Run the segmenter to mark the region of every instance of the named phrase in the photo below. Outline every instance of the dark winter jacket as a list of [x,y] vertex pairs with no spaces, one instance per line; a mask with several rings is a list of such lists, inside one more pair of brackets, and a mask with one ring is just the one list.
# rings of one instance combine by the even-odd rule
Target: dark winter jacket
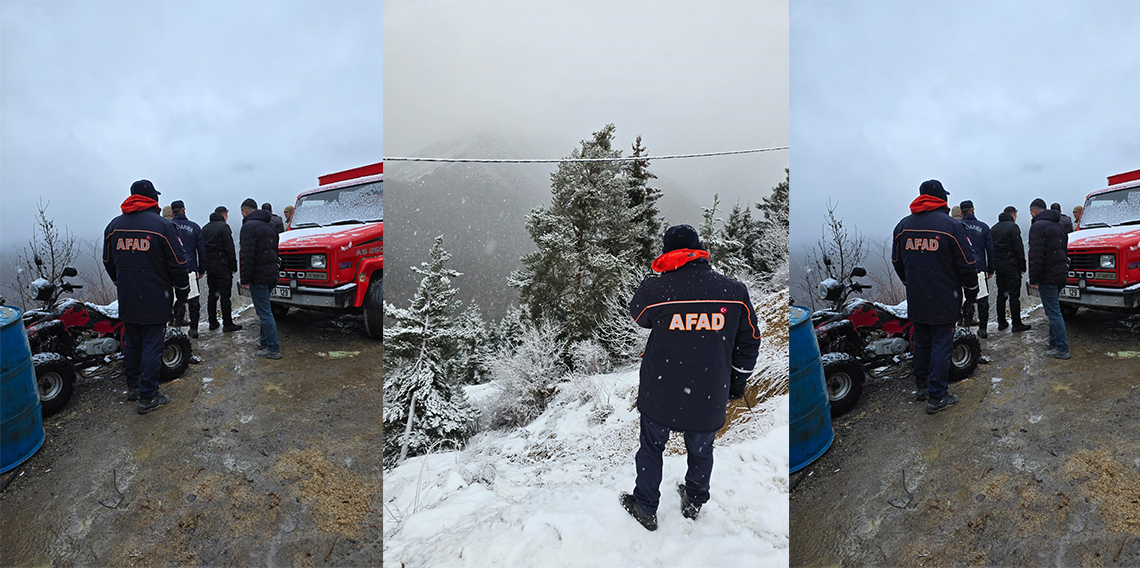
[[278,234],[285,232],[285,227],[284,222],[282,218],[276,214],[271,214],[271,224]]
[[997,273],[1007,276],[1017,276],[1026,271],[1025,251],[1019,226],[1014,221],[1012,215],[1003,212],[998,216],[999,222],[991,228],[991,232],[994,248],[994,264],[991,268]]
[[630,313],[638,325],[652,329],[641,361],[638,409],[647,417],[676,431],[708,432],[718,430],[724,425],[730,390],[739,396],[753,370],[761,341],[756,315],[744,285],[711,269],[704,251],[680,249],[661,256],[654,263],[654,270],[664,272],[659,276],[649,276],[640,285],[630,301]]
[[1053,210],[1040,211],[1033,219],[1029,233],[1028,280],[1030,284],[1041,285],[1065,285],[1068,279],[1068,262],[1067,249],[1068,235],[1060,222],[1060,213]]
[[973,250],[968,241],[963,223],[949,216],[945,201],[929,195],[920,195],[911,205],[912,214],[901,220],[893,231],[892,263],[898,276],[906,286],[909,317],[915,322],[927,324],[952,324],[958,320],[962,300],[961,289],[978,290],[977,271]]
[[974,254],[977,272],[985,272],[990,273],[994,272],[993,262],[995,255],[995,248],[990,229],[984,222],[980,221],[972,214],[965,214],[961,221],[969,238]]
[[173,223],[160,215],[157,201],[140,195],[133,195],[122,204],[122,214],[111,221],[104,231],[103,264],[110,278],[116,284],[120,319],[128,323],[143,324],[161,324],[169,321],[175,295],[184,299],[189,291],[185,250],[179,238],[179,231]]
[[255,284],[273,286],[278,282],[279,276],[278,247],[278,234],[272,225],[269,212],[259,209],[252,211],[244,218],[240,233],[240,280],[243,285]]
[[209,223],[202,228],[202,235],[205,245],[205,267],[208,272],[228,275],[237,271],[237,261],[231,228],[220,213],[211,213]]
[[174,215],[173,221],[178,230],[185,249],[188,270],[192,272],[204,272],[205,264],[205,247],[201,227],[195,222],[188,220],[185,214]]
[[1071,218],[1063,213],[1060,213],[1060,222],[1066,233],[1067,234],[1074,232],[1074,226]]

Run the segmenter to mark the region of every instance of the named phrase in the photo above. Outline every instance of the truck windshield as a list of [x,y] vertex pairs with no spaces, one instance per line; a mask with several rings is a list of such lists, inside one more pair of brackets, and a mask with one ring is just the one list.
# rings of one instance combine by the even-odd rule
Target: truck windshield
[[291,228],[317,227],[338,224],[347,224],[383,221],[382,190],[382,181],[373,183],[328,190],[303,196],[296,202]]
[[1089,228],[1120,225],[1124,223],[1140,221],[1140,187],[1133,187],[1091,196],[1085,204],[1080,223],[1080,228]]

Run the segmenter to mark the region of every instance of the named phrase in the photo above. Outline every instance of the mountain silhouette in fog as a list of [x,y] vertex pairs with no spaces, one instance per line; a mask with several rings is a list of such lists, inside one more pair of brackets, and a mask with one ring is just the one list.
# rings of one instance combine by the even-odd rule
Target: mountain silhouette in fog
[[[448,265],[464,274],[454,282],[464,306],[477,301],[485,316],[498,318],[510,303],[517,303],[518,292],[506,284],[509,274],[520,267],[519,257],[535,248],[525,228],[526,217],[534,207],[550,203],[550,176],[558,164],[493,164],[393,162],[385,164],[385,255],[386,265],[385,300],[400,306],[407,305],[421,277],[408,268],[425,261],[436,236],[444,235],[444,248],[452,255]],[[413,154],[420,157],[521,159],[565,157],[575,146],[558,149],[553,142],[486,132],[438,142]],[[675,184],[660,178],[651,185],[664,189],[659,208],[667,219],[681,219],[692,224],[700,220],[700,205]],[[614,141],[628,156],[631,141]]]

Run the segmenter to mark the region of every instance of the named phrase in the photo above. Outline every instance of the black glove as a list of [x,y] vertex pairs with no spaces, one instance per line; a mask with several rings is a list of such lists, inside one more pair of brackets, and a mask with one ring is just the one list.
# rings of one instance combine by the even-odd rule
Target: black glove
[[964,297],[967,302],[975,302],[979,293],[979,289],[976,287],[972,289],[964,289]]
[[188,298],[189,291],[189,287],[184,288],[186,289],[175,288],[175,293],[176,303],[183,303],[187,302]]
[[729,400],[737,400],[743,398],[745,395],[746,382],[742,382],[738,383],[735,382],[730,385],[729,396]]

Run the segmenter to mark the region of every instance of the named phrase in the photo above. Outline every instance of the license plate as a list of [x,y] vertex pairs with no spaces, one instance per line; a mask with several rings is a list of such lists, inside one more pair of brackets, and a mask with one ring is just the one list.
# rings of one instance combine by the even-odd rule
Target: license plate
[[288,287],[284,286],[278,286],[273,288],[270,292],[271,297],[287,298],[291,298],[291,294],[292,290]]
[[1064,297],[1076,298],[1080,299],[1080,289],[1075,286],[1065,286],[1061,291],[1061,296]]

